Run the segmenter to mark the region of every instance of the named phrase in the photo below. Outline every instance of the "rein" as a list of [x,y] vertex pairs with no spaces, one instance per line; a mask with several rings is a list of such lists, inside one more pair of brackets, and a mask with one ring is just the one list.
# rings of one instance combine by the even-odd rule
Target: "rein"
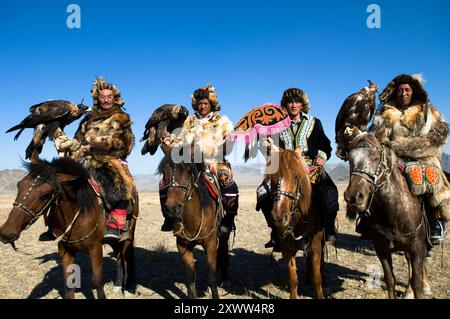
[[[171,187],[180,188],[185,192],[184,205],[186,205],[192,198],[193,193],[195,188],[199,189],[198,188],[198,181],[201,175],[201,172],[198,173],[196,178],[191,178],[191,183],[187,184],[181,184],[176,181],[175,172],[176,174],[176,166],[174,166],[171,180],[170,184],[168,184],[161,188],[163,190],[167,189]],[[179,221],[180,228],[178,231],[174,232],[174,236],[179,236],[191,242],[197,240],[205,239],[211,236],[215,229],[217,223],[214,223],[210,231],[207,235],[200,237],[200,234],[203,227],[204,221],[204,210],[202,206],[201,211],[201,220],[200,225],[197,232],[195,236],[191,238],[186,235],[184,224],[184,219],[182,214],[181,221]],[[216,222],[218,215],[216,209]],[[219,197],[219,202],[221,201]]]
[[[59,198],[59,193],[57,189],[52,193],[51,197],[36,214],[33,209],[29,208],[24,204],[27,199],[40,178],[39,174],[33,181],[27,192],[23,198],[23,202],[14,202],[13,207],[26,214],[31,218],[27,225],[26,225],[24,229],[27,230],[30,226],[36,222],[38,218],[44,214],[56,201],[57,198]],[[48,183],[52,184],[49,180]]]

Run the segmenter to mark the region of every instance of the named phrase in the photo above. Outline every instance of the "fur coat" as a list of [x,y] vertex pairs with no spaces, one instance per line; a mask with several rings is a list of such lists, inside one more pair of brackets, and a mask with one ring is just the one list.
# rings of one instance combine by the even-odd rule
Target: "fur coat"
[[130,200],[132,195],[132,191],[135,186],[133,179],[126,165],[125,159],[130,154],[134,144],[134,137],[131,130],[132,123],[128,114],[122,111],[119,106],[115,106],[114,108],[100,112],[96,109],[91,113],[87,115],[81,123],[75,135],[75,139],[79,141],[80,145],[79,149],[74,153],[74,157],[83,158],[85,164],[103,187],[107,203],[109,208],[113,208],[122,200]]
[[449,183],[441,169],[440,160],[444,147],[447,142],[449,131],[448,125],[442,114],[432,105],[428,101],[428,96],[423,88],[422,83],[415,78],[411,77],[412,84],[414,84],[416,96],[413,92],[413,99],[411,104],[407,109],[403,110],[397,106],[395,95],[395,86],[394,79],[380,95],[381,107],[374,116],[373,123],[369,131],[373,133],[381,143],[393,149],[397,156],[407,161],[412,161],[419,160],[436,165],[440,169],[442,178],[444,182],[443,187],[440,191],[427,196],[432,207],[436,209],[437,216],[444,219],[450,219],[450,190]]
[[170,143],[171,147],[186,144],[194,144],[200,150],[207,161],[216,166],[217,162],[220,162],[224,160],[224,156],[230,153],[231,149],[226,141],[226,134],[233,132],[233,124],[227,117],[222,115],[217,112],[213,112],[210,116],[204,119],[199,119],[195,114],[188,117],[184,123],[179,135],[170,138]]

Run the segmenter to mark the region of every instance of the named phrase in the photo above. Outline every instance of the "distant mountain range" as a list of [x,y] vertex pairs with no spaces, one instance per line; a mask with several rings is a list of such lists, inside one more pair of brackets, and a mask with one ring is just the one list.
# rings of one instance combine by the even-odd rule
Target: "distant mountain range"
[[[239,187],[256,187],[262,182],[264,174],[264,164],[253,164],[246,166],[234,166],[233,169],[234,177]],[[11,170],[0,170],[0,194],[8,194],[15,193],[17,189],[16,185],[19,180],[25,176],[25,171],[20,169],[13,169]],[[349,177],[349,169],[348,162],[343,163],[327,163],[325,167],[326,170],[335,183],[341,183],[347,181]],[[149,191],[157,191],[161,176],[152,174],[138,174],[134,176],[138,190],[142,192]],[[450,155],[444,153],[441,159],[441,165],[445,171],[450,172]]]

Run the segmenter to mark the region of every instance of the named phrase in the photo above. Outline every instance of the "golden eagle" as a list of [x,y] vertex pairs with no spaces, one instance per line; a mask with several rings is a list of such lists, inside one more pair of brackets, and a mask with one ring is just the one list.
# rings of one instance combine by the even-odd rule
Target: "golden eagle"
[[143,136],[139,141],[146,141],[141,151],[142,156],[149,152],[152,156],[157,150],[158,146],[161,142],[161,138],[167,133],[170,133],[177,128],[182,127],[182,126],[189,114],[188,109],[184,106],[172,104],[164,104],[154,111],[146,124]]
[[67,125],[78,119],[89,110],[88,106],[84,105],[81,103],[77,105],[69,101],[61,100],[51,100],[31,106],[29,110],[31,114],[24,119],[21,123],[7,130],[6,133],[18,130],[20,131],[15,135],[14,140],[18,139],[25,128],[34,128],[34,133],[33,138],[26,150],[26,159],[29,159],[36,150],[38,155],[41,151],[47,137],[51,139],[58,128],[63,129]]
[[362,131],[366,130],[367,126],[371,119],[375,111],[376,105],[376,97],[375,93],[379,90],[379,85],[374,84],[369,80],[369,86],[363,88],[359,91],[347,97],[341,107],[336,119],[335,126],[336,142],[338,146],[336,153],[338,157],[345,160],[347,159],[348,143],[349,141],[347,137],[348,128],[356,127]]

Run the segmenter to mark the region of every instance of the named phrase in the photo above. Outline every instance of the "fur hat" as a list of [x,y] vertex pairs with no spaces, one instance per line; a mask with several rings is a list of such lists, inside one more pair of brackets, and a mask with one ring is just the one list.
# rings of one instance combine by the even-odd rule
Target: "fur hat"
[[395,94],[398,86],[402,84],[408,84],[412,87],[413,94],[411,102],[415,104],[424,104],[428,102],[428,95],[423,86],[424,80],[421,74],[411,75],[401,74],[393,79],[382,92],[379,97],[381,104],[387,104],[391,105],[396,106],[397,102]]
[[217,95],[215,91],[215,87],[212,84],[208,84],[208,85],[198,89],[194,91],[193,95],[191,96],[192,102],[192,106],[195,111],[197,111],[197,105],[200,100],[204,99],[208,99],[211,104],[211,111],[214,112],[220,111],[221,107],[218,101],[218,99]]
[[119,90],[116,86],[111,83],[107,83],[105,78],[101,77],[97,77],[95,78],[93,87],[91,89],[91,95],[93,98],[94,102],[94,106],[95,108],[99,106],[100,104],[98,99],[99,91],[106,89],[110,90],[113,92],[115,105],[117,105],[121,107],[125,104],[122,98]]
[[303,103],[302,110],[302,112],[307,113],[310,111],[310,105],[309,100],[307,94],[303,91],[297,88],[290,88],[286,90],[285,90],[282,97],[281,102],[281,106],[286,109],[287,103],[294,101],[297,101]]

